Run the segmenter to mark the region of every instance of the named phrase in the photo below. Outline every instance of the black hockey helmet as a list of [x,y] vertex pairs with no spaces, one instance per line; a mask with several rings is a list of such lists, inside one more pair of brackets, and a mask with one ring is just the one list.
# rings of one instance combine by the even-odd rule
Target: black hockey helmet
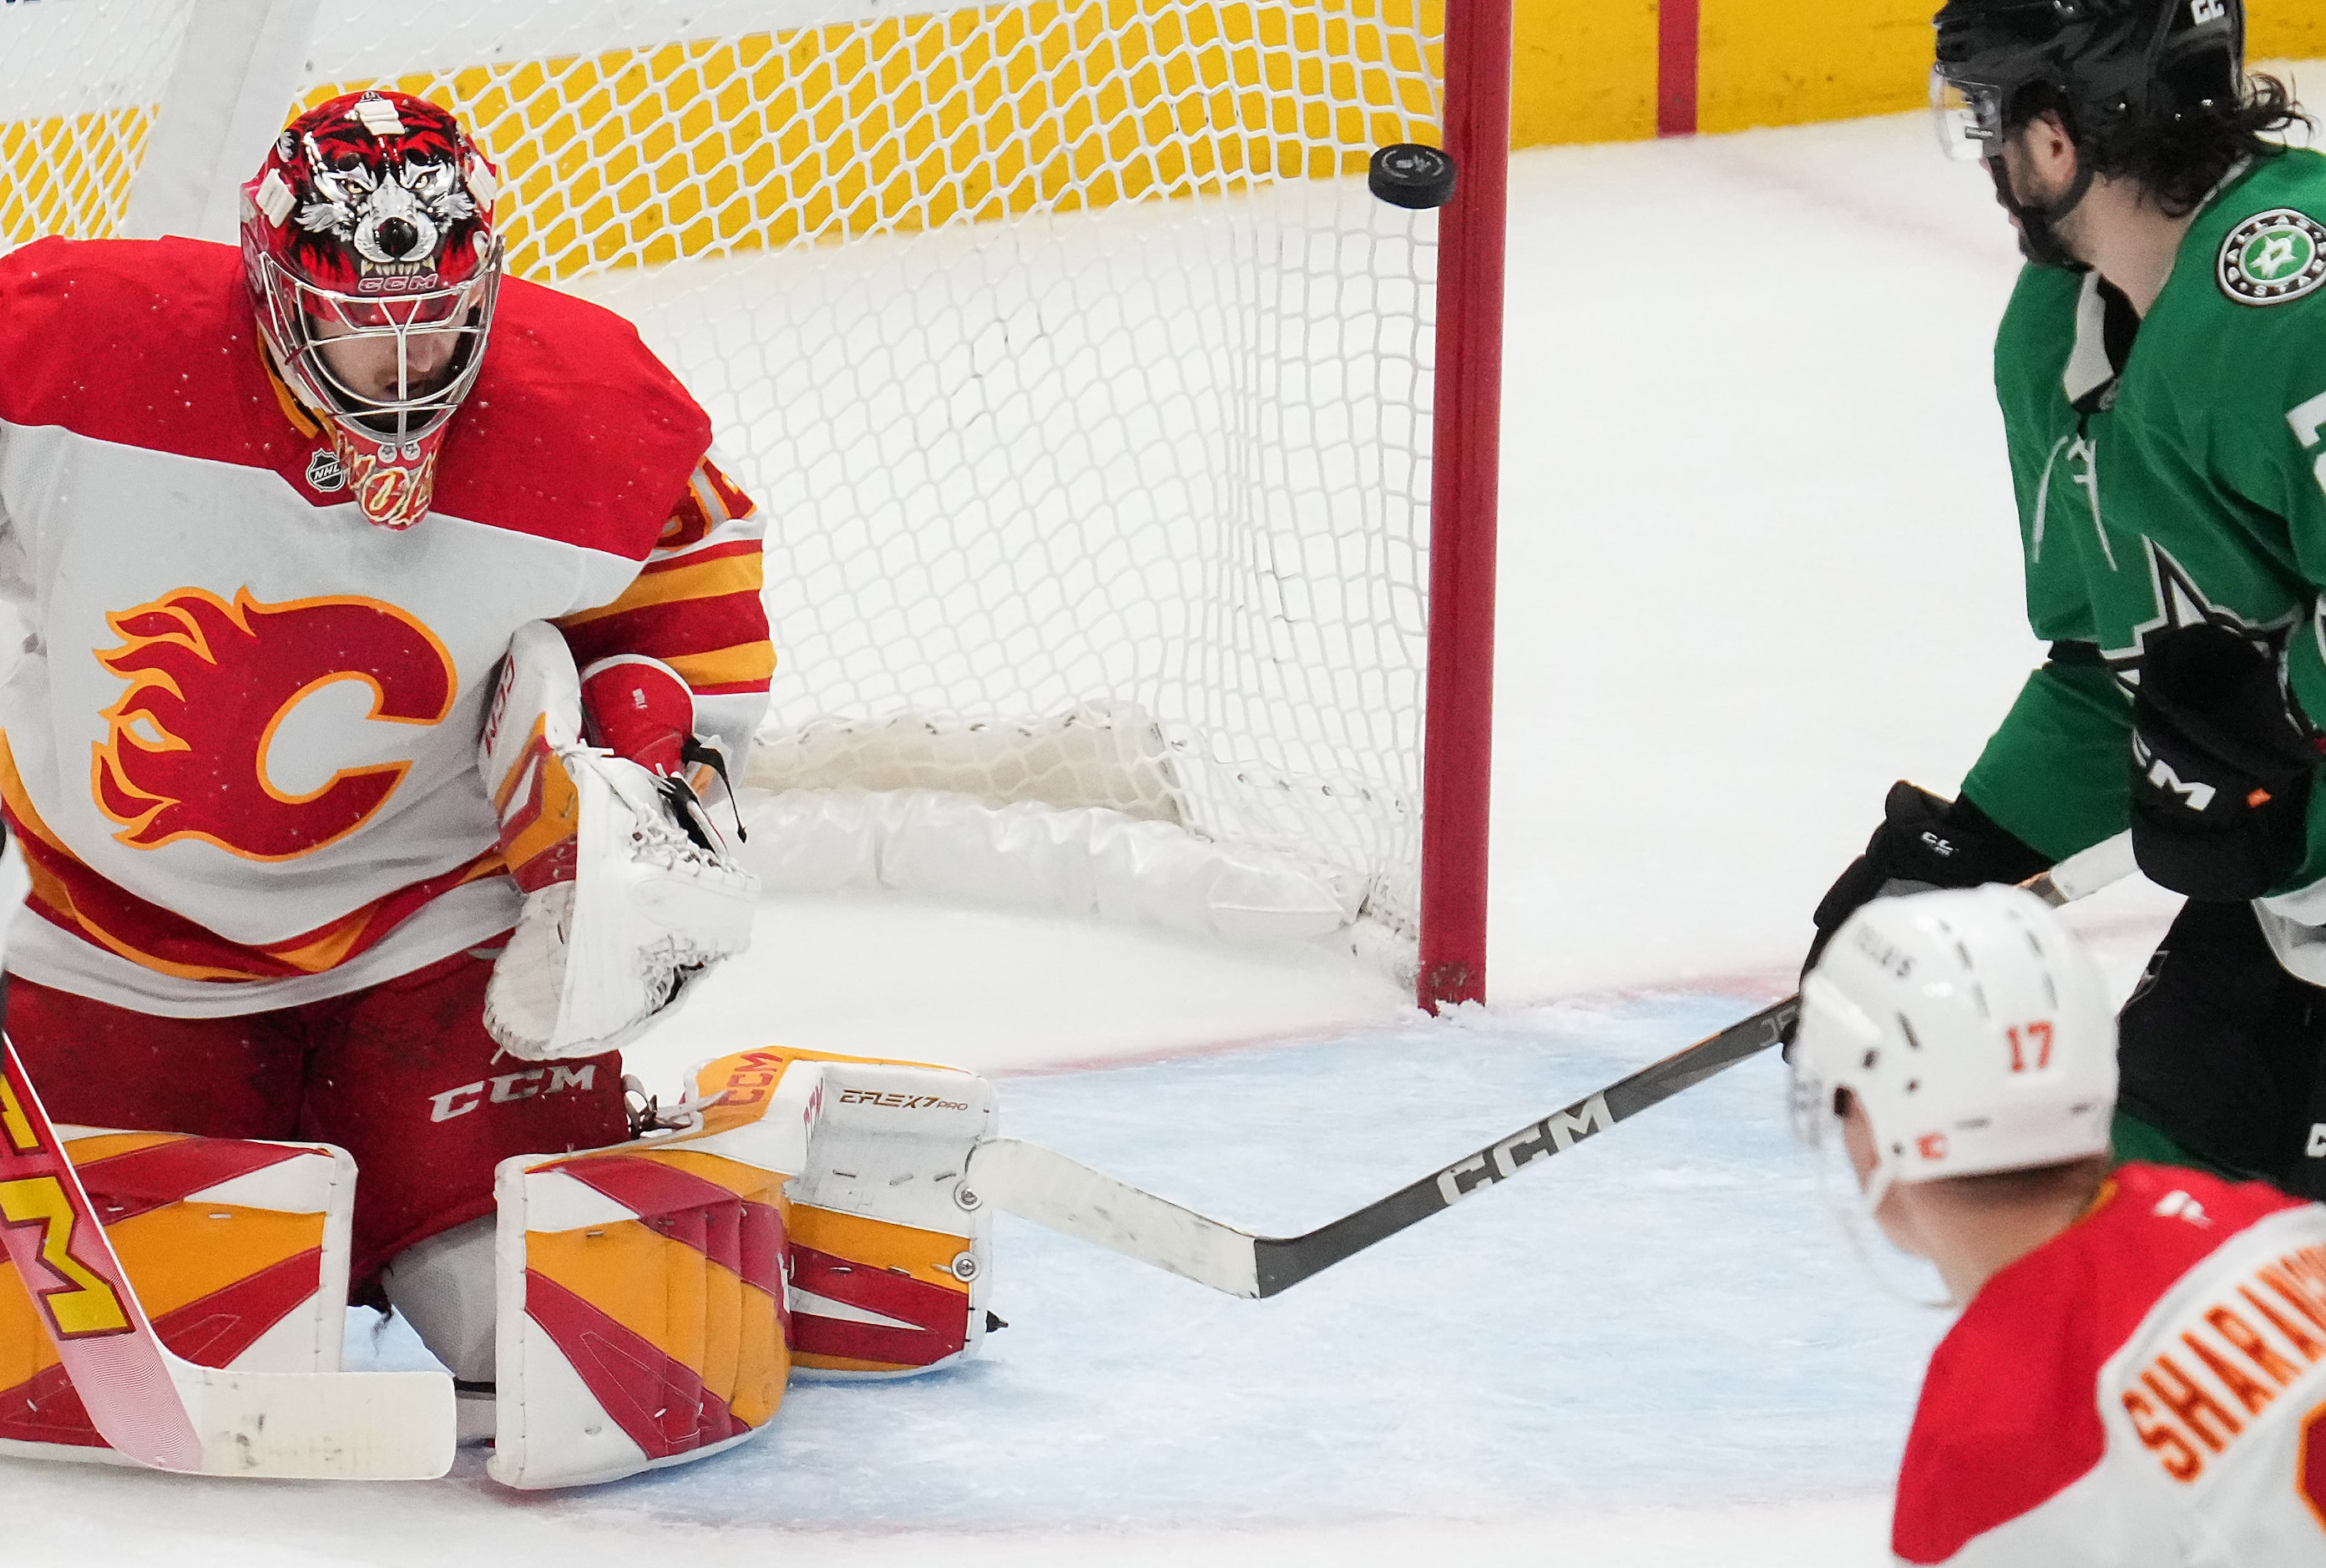
[[2130,128],[2176,120],[2197,111],[2233,112],[2242,92],[2246,28],[2245,0],[1949,0],[1936,18],[1938,65],[1933,89],[1943,136],[1959,157],[1984,157],[1997,138],[2048,107],[2061,110],[2079,145],[2098,152]]

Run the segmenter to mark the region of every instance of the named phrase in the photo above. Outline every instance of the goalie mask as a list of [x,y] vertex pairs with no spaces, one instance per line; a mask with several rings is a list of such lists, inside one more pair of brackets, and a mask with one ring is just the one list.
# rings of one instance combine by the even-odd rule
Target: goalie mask
[[400,530],[427,515],[444,432],[479,372],[501,274],[502,252],[491,216],[498,173],[448,110],[393,90],[341,96],[298,117],[282,133],[257,175],[244,186],[242,250],[260,334],[282,378],[327,426],[356,499],[370,523]]

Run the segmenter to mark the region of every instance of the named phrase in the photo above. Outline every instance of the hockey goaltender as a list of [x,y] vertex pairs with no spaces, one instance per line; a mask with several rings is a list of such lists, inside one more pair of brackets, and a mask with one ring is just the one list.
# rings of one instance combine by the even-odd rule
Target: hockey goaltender
[[[9,1035],[65,1138],[163,1340],[189,1361],[249,1371],[333,1372],[347,1296],[394,1303],[457,1379],[463,1433],[495,1443],[490,1473],[516,1486],[563,1486],[701,1458],[765,1427],[795,1365],[848,1377],[911,1373],[970,1353],[983,1332],[984,1226],[938,1183],[991,1121],[991,1096],[968,1074],[761,1050],[712,1065],[675,1115],[628,1101],[619,1050],[749,939],[757,889],[698,798],[740,761],[766,705],[776,658],[761,602],[760,516],[711,456],[711,421],[619,317],[504,274],[497,165],[448,110],[394,91],[362,91],[297,115],[243,191],[240,248],[184,240],[32,243],[0,260],[0,593],[26,634],[0,699],[0,802],[33,880],[7,946]],[[25,1292],[0,1288],[0,1452],[107,1458]]]

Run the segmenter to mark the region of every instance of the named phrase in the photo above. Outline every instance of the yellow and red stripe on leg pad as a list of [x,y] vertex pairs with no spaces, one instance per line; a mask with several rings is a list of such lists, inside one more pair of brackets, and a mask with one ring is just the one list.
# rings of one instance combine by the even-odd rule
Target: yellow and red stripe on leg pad
[[[347,1154],[327,1146],[221,1140],[172,1134],[105,1132],[67,1127],[59,1132],[163,1345],[184,1359],[212,1367],[286,1372],[337,1370],[344,1326],[354,1169]],[[76,1457],[107,1447],[92,1427],[14,1267],[0,1257],[0,1445],[14,1452]]]
[[698,1097],[719,1097],[704,1114],[712,1133],[758,1123],[801,1130],[806,1146],[791,1187],[793,1360],[799,1368],[835,1376],[896,1376],[926,1371],[970,1353],[982,1337],[989,1227],[982,1213],[956,1202],[969,1150],[992,1129],[994,1112],[991,1088],[974,1074],[938,1065],[768,1048],[712,1061],[694,1075]]
[[539,720],[506,778],[499,782],[495,803],[501,822],[498,851],[522,891],[534,892],[554,883],[574,880],[577,871],[579,809],[579,793],[563,761],[544,737],[544,723]]
[[720,1059],[696,1075],[697,1095],[717,1096],[696,1129],[584,1153],[505,1160],[497,1173],[499,1322],[493,1478],[513,1487],[544,1488],[591,1483],[695,1459],[747,1436],[774,1415],[795,1365],[837,1376],[895,1376],[928,1370],[969,1353],[982,1334],[986,1224],[959,1189],[969,1150],[991,1126],[992,1094],[981,1078],[956,1069],[803,1052],[762,1050]]
[[697,1457],[762,1427],[779,1406],[790,1368],[784,1271],[786,1248],[784,1171],[664,1140],[545,1161],[506,1161],[500,1172],[501,1277],[502,1307],[496,1448],[490,1472],[507,1485],[533,1488],[583,1484]]
[[792,1209],[794,1364],[817,1371],[894,1374],[919,1371],[960,1354],[966,1348],[971,1286],[952,1271],[970,1246],[965,1238],[796,1203]]

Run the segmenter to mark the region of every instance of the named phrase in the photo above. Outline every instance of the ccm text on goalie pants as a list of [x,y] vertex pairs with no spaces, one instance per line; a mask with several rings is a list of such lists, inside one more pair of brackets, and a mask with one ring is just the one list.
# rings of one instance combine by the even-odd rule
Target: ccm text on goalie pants
[[150,1016],[12,977],[8,993],[8,1031],[56,1122],[129,1130],[184,1132],[221,1138],[324,1141],[348,1149],[358,1164],[351,1280],[358,1290],[403,1248],[494,1210],[493,1169],[503,1157],[604,1147],[628,1138],[619,1054],[543,1065],[502,1057],[480,1022],[491,961],[464,953],[351,994],[270,1012],[208,1020]]

